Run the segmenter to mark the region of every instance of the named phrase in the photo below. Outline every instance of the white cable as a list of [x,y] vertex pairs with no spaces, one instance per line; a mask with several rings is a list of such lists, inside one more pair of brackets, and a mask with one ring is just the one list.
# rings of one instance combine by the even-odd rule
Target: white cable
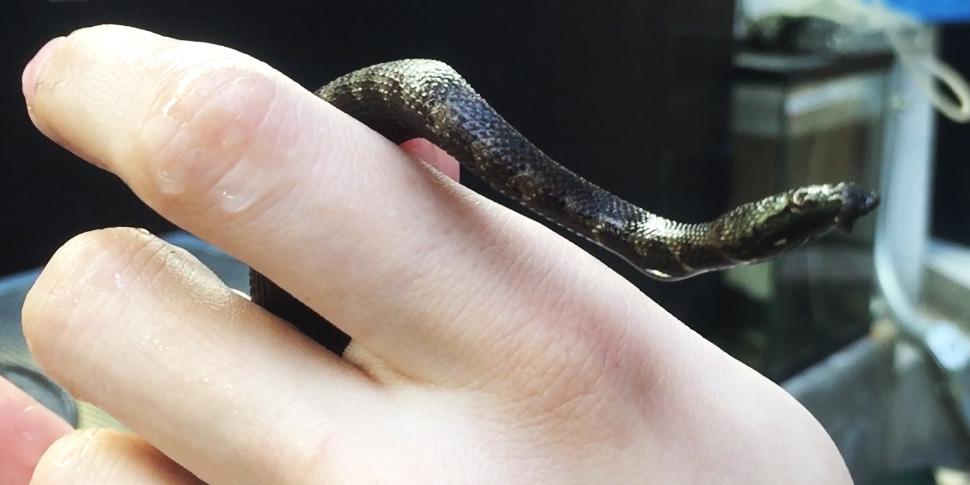
[[[947,117],[955,122],[964,123],[970,122],[970,89],[965,78],[953,68],[930,52],[921,55],[916,41],[906,41],[901,34],[900,22],[890,22],[888,12],[882,0],[873,0],[873,13],[885,20],[884,31],[889,42],[907,73],[914,81],[919,89],[929,97],[934,107]],[[932,81],[934,77],[940,80],[952,92],[956,99],[956,103],[936,88]]]

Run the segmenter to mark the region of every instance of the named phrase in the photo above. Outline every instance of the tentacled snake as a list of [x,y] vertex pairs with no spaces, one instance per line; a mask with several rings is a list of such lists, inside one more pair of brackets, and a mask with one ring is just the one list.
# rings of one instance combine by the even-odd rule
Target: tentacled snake
[[[430,60],[402,60],[368,67],[340,77],[318,90],[316,94],[397,144],[415,138],[425,138],[450,154],[471,172],[508,197],[536,213],[612,251],[649,276],[663,280],[678,280],[706,272],[767,260],[795,248],[836,228],[848,231],[855,220],[873,210],[879,202],[876,194],[849,183],[800,187],[738,207],[706,223],[688,224],[666,219],[634,205],[597,186],[555,162],[525,138],[482,99],[457,72],[444,63]],[[290,322],[334,352],[342,353],[350,338],[258,272],[251,271],[251,293],[255,302]]]

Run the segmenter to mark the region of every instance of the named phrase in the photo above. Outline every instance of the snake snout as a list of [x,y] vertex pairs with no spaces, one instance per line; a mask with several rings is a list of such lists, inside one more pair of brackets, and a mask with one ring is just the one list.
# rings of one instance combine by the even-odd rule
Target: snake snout
[[846,232],[850,232],[855,221],[859,218],[869,213],[879,205],[880,200],[878,194],[874,192],[860,188],[850,183],[840,184],[842,196],[842,208],[836,220],[839,229]]

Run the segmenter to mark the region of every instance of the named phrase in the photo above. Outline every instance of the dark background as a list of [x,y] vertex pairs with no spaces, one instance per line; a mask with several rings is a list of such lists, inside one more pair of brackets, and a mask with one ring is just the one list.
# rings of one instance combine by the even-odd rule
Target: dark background
[[[67,238],[90,229],[120,225],[144,227],[158,234],[175,228],[141,204],[118,179],[77,159],[39,134],[26,117],[20,86],[22,68],[47,40],[81,27],[103,23],[122,23],[179,38],[219,43],[247,53],[267,62],[311,90],[342,74],[372,63],[408,57],[440,58],[455,67],[516,127],[558,161],[622,197],[661,214],[686,221],[705,221],[725,209],[730,172],[728,118],[734,2],[722,0],[629,0],[601,3],[549,1],[290,2],[259,6],[224,1],[162,2],[101,1],[51,2],[23,0],[0,7],[0,111],[4,115],[0,152],[0,276],[40,266]],[[966,126],[940,119],[934,232],[970,244],[970,225],[965,208],[970,206],[970,135]],[[598,255],[671,312],[710,338],[727,331],[724,298],[717,273],[678,283],[657,283],[581,240],[583,246]],[[964,25],[944,28],[944,56],[964,73],[970,73],[970,29]],[[463,182],[501,201],[469,176]]]
[[[368,64],[407,57],[429,57],[444,60],[461,72],[507,119],[557,160],[627,199],[672,217],[698,221],[713,217],[722,209],[728,165],[727,112],[733,4],[722,0],[609,2],[592,9],[589,3],[550,1],[516,2],[339,2],[275,3],[272,7],[200,0],[159,4],[123,1],[81,2],[20,2],[2,8],[2,101],[3,125],[0,231],[0,275],[39,266],[69,237],[91,228],[130,224],[161,233],[173,227],[142,205],[116,178],[82,162],[41,136],[28,122],[20,90],[21,69],[47,40],[84,26],[117,22],[180,38],[218,43],[246,52],[270,64],[308,88],[315,89],[332,78]],[[677,284],[656,284],[609,256],[608,260],[681,318],[714,311],[714,305],[691,305],[717,281],[715,276]],[[471,176],[463,180],[480,189]]]
[[[933,190],[934,211],[931,222],[933,235],[966,245],[970,245],[970,162],[970,125],[956,123],[937,114],[937,142],[935,152],[936,169]],[[941,57],[965,77],[970,79],[970,24],[953,24],[943,29],[941,39]]]

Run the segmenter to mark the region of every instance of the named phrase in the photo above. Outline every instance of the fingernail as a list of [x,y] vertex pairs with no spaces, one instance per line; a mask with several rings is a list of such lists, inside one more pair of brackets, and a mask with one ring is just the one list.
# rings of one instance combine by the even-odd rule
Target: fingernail
[[65,37],[58,37],[51,40],[41,48],[33,58],[26,66],[22,75],[22,91],[28,107],[32,104],[37,79],[37,75],[54,49]]

